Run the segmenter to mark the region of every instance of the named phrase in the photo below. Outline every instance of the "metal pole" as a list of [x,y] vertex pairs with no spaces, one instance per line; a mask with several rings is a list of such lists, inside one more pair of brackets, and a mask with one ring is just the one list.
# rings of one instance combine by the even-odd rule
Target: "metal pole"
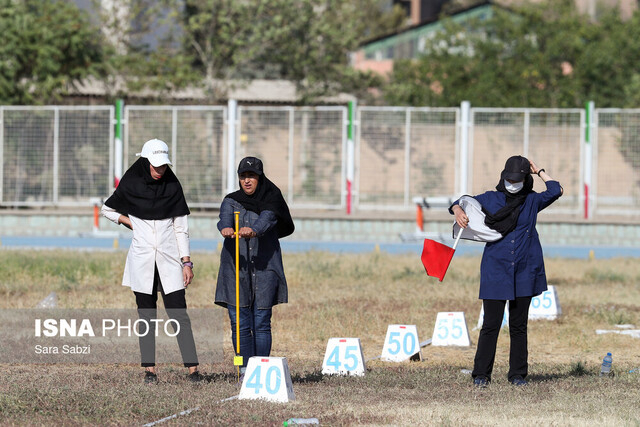
[[53,201],[54,205],[58,203],[59,183],[59,119],[60,121],[59,112],[59,108],[55,108],[54,113],[54,123],[53,146]]
[[470,101],[462,101],[461,106],[461,116],[460,120],[461,124],[460,129],[461,135],[460,158],[460,181],[459,194],[468,194],[467,185],[468,185],[469,159],[469,128],[470,106]]
[[407,108],[405,112],[405,166],[404,187],[403,191],[404,195],[403,200],[403,206],[409,206],[410,197],[411,163],[411,108]]
[[123,103],[124,103],[122,99],[118,99],[116,102],[116,118],[115,133],[115,155],[114,186],[117,187],[122,176],[123,172],[123,150],[122,127],[122,123]]
[[231,98],[228,102],[228,121],[227,125],[228,129],[227,152],[227,189],[226,193],[231,193],[236,188],[237,182],[237,178],[235,165],[236,149],[236,125],[237,101]]
[[529,144],[530,122],[530,111],[527,109],[524,114],[524,120],[523,139],[524,143],[523,144],[523,156],[528,158],[529,156]]
[[171,158],[173,165],[173,172],[176,173],[178,172],[177,167],[177,142],[178,112],[175,106],[172,110],[172,125],[171,146],[172,158]]
[[591,136],[594,105],[593,100],[586,103],[586,114],[585,119],[586,123],[585,132],[585,143],[584,184],[584,219],[589,219],[590,215],[590,208],[589,204],[592,169],[592,151]]
[[240,310],[239,306],[240,302],[239,295],[239,212],[235,210],[234,214],[235,232],[235,261],[236,283],[236,355],[234,358],[234,364],[237,368],[238,381],[239,381],[240,371],[240,367],[243,363],[243,359],[240,353]]
[[353,124],[354,102],[349,100],[348,107],[347,139],[347,171],[346,184],[347,188],[346,201],[346,213],[351,215],[352,207],[352,189],[355,172],[355,151],[353,133]]
[[289,123],[288,146],[288,155],[289,159],[288,164],[288,182],[287,201],[290,206],[294,201],[293,196],[294,198],[294,136],[295,130],[294,126],[295,122],[295,112],[293,106],[289,110]]
[[[0,107],[0,159],[4,159],[4,107]],[[0,202],[4,202],[4,194],[3,190],[4,182],[4,161],[0,161]]]

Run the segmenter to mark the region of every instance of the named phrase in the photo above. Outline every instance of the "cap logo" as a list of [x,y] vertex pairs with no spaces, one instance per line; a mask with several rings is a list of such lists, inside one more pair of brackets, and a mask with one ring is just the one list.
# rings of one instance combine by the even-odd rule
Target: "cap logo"
[[248,161],[245,162],[250,166],[252,165],[252,162]]
[[160,150],[155,150],[157,151],[153,151],[152,154],[168,154],[168,151]]

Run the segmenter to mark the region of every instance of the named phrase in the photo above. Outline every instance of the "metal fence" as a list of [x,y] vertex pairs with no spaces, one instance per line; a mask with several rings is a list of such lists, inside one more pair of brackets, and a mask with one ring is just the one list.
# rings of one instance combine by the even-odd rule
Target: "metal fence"
[[244,156],[252,155],[261,158],[265,166],[265,174],[280,187],[291,206],[310,208],[341,208],[344,203],[345,177],[346,107],[300,107],[240,107],[238,115],[238,139],[236,143],[236,157],[234,165]]
[[[346,107],[237,107],[237,111],[227,106],[125,106],[124,115],[123,167],[129,167],[147,139],[160,138],[169,144],[174,171],[180,179],[191,207],[217,207],[226,193],[235,185],[233,171],[242,156],[253,155],[263,158],[267,176],[278,185],[293,208],[345,209],[347,170],[355,169],[351,198],[353,210],[411,210],[413,196],[455,196],[480,193],[495,187],[506,157],[518,153],[535,160],[563,185],[564,193],[553,212],[581,216],[586,212],[593,218],[619,215],[640,217],[640,110],[596,109],[590,117],[583,109],[505,109],[471,108],[464,103],[458,108],[362,107],[356,108],[353,157],[348,149],[348,111]],[[89,205],[92,198],[110,195],[117,169],[114,107],[53,107],[0,107],[1,206],[40,206]],[[537,179],[535,190],[541,191],[545,186]]]
[[0,204],[7,206],[56,206],[88,204],[91,197],[109,194],[113,180],[113,132],[114,106],[86,107],[53,107],[0,107],[0,155],[2,159],[0,175]]
[[356,143],[356,183],[355,206],[361,209],[404,209],[410,206],[412,196],[437,195],[454,195],[457,190],[456,182],[458,162],[459,142],[459,108],[428,108],[360,107],[358,111],[358,121]]
[[[585,161],[581,161],[585,122],[584,110],[578,109],[502,109],[472,108],[471,113],[471,122],[469,160],[469,184],[470,194],[476,194],[492,189],[498,184],[500,172],[506,159],[515,154],[520,154],[532,160],[540,167],[544,167],[552,177],[560,182],[564,190],[563,195],[554,206],[554,213],[565,212],[579,215],[584,204],[584,169]],[[545,187],[541,180],[534,180],[534,191],[544,191]]]
[[593,211],[595,215],[604,216],[618,215],[623,216],[640,216],[640,110],[601,109],[596,111],[595,120],[596,125],[592,132],[595,137],[593,141],[594,165],[592,176],[594,200]]
[[218,206],[225,193],[227,116],[227,107],[189,106],[127,106],[125,109],[124,156],[126,168],[136,161],[136,153],[140,152],[145,141],[155,138],[161,139],[168,144],[174,171],[179,178],[190,206],[196,207]]

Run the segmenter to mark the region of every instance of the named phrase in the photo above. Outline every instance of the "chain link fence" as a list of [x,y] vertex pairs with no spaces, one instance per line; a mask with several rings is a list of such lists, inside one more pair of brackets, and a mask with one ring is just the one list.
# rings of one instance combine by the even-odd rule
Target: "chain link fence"
[[593,210],[594,216],[640,216],[640,110],[601,109],[596,111],[595,120],[597,129],[594,133],[594,167],[592,173],[593,190],[595,200]]
[[235,164],[242,158],[251,155],[263,159],[266,176],[279,186],[291,207],[336,209],[342,207],[345,179],[346,107],[280,107],[239,107],[239,128]]
[[456,191],[456,176],[459,142],[459,108],[440,108],[360,107],[358,111],[356,150],[356,206],[362,209],[405,209],[411,206],[411,200],[414,196],[453,195]]
[[180,180],[187,200],[190,207],[209,207],[218,206],[224,196],[224,185],[226,169],[225,157],[226,153],[227,119],[227,111],[225,107],[173,106],[126,106],[125,111],[125,122],[124,145],[125,170],[137,160],[136,153],[140,152],[145,141],[155,138],[165,141],[169,147],[173,170]]
[[[123,170],[131,166],[145,141],[156,137],[168,143],[175,173],[180,179],[191,207],[217,207],[228,190],[227,177],[243,156],[254,155],[263,159],[266,175],[280,187],[292,208],[344,210],[347,193],[346,174],[348,164],[354,164],[353,209],[366,211],[411,210],[413,197],[456,197],[463,193],[476,194],[495,188],[506,157],[519,153],[535,161],[563,185],[564,195],[554,207],[554,212],[580,217],[586,208],[593,219],[613,216],[640,217],[640,110],[597,109],[588,129],[583,109],[507,109],[470,108],[465,116],[459,108],[358,107],[355,116],[355,157],[347,155],[347,107],[239,107],[231,133],[227,106],[125,106],[124,113]],[[48,107],[0,107],[0,205],[5,206],[90,206],[92,198],[104,198],[113,191],[116,160],[114,154],[114,108],[110,106]],[[545,190],[541,180],[535,180],[535,191]]]
[[2,162],[0,203],[5,206],[45,206],[88,205],[91,197],[108,194],[113,187],[113,130],[114,108],[110,106],[84,107],[55,107],[0,107],[0,119],[2,123],[0,130],[0,146]]
[[[554,205],[554,213],[564,212],[572,214],[579,214],[583,203],[584,167],[581,150],[585,123],[583,110],[500,109],[472,108],[471,112],[470,153],[469,160],[470,170],[468,187],[473,195],[494,189],[500,179],[500,174],[507,158],[513,155],[520,154],[535,162],[540,167],[544,167],[551,177],[559,181],[563,187],[563,195]],[[546,186],[537,178],[534,182],[534,191],[544,191]]]

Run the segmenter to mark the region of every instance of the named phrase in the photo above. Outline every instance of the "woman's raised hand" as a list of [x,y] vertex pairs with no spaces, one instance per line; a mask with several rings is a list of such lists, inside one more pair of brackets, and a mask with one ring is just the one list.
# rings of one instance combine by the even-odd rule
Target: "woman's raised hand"
[[532,160],[529,160],[530,164],[530,170],[531,174],[538,174],[539,169],[536,165]]

